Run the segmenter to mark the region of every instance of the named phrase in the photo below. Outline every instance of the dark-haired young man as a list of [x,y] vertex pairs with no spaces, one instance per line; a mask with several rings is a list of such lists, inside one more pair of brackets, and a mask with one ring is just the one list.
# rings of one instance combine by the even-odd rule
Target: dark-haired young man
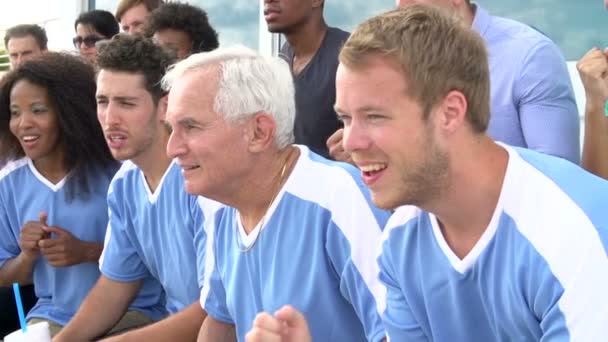
[[6,32],[4,39],[4,43],[8,53],[11,69],[13,69],[25,61],[47,51],[47,44],[48,40],[44,28],[34,24],[23,24],[9,28]]
[[[98,119],[106,135],[107,142],[114,157],[125,162],[111,183],[107,196],[110,216],[104,251],[100,259],[101,276],[76,315],[57,339],[61,341],[84,341],[103,336],[122,315],[135,296],[146,305],[154,305],[161,300],[170,314],[182,311],[179,315],[186,318],[175,321],[171,318],[143,329],[133,330],[114,339],[146,340],[157,339],[173,341],[181,341],[195,338],[205,316],[198,303],[203,270],[198,267],[193,231],[203,223],[198,197],[186,194],[180,168],[165,152],[170,131],[164,120],[166,108],[166,94],[159,86],[166,69],[173,61],[169,54],[150,40],[139,35],[120,35],[101,47],[98,59],[97,96]],[[162,332],[165,327],[173,328],[168,336]]]
[[194,53],[209,51],[216,49],[219,45],[217,32],[211,26],[208,20],[207,13],[199,7],[184,3],[168,3],[162,5],[152,12],[145,28],[145,35],[153,38],[156,43],[172,51],[177,59],[181,60]]

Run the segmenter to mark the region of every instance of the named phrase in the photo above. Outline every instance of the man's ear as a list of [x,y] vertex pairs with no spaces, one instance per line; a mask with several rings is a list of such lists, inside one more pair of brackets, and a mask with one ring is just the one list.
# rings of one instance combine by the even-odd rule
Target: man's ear
[[164,122],[166,120],[166,116],[168,105],[168,95],[165,95],[159,99],[157,106],[157,112],[159,120]]
[[324,3],[324,0],[312,0],[312,8],[323,7]]
[[266,113],[258,113],[252,118],[247,126],[247,137],[249,145],[249,150],[252,152],[261,152],[274,144],[276,133],[276,124],[273,117]]
[[438,126],[442,131],[449,135],[458,130],[466,121],[466,116],[468,109],[467,99],[461,91],[453,90],[446,94],[438,107],[439,113],[438,121]]

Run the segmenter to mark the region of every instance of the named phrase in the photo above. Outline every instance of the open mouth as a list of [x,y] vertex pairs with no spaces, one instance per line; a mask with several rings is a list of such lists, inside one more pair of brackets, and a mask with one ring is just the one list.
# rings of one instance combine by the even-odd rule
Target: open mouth
[[360,166],[360,169],[364,176],[371,177],[381,172],[382,171],[387,168],[387,165],[378,163],[379,164],[373,164],[362,166]]
[[39,139],[39,136],[37,135],[26,135],[21,138],[23,142],[28,143],[34,142],[35,141]]

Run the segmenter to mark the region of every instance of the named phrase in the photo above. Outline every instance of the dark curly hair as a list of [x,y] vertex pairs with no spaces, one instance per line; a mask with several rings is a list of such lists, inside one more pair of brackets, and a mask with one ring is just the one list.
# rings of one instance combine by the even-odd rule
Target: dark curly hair
[[192,46],[191,53],[195,53],[209,51],[216,49],[219,45],[217,32],[211,26],[208,20],[207,13],[199,7],[183,3],[165,3],[152,12],[148,19],[144,33],[147,37],[151,37],[157,32],[166,29],[172,29],[185,32],[189,37],[192,42]]
[[100,34],[107,38],[111,38],[119,32],[119,25],[115,18],[113,14],[107,11],[103,10],[93,10],[81,13],[75,21],[74,24],[74,28],[76,31],[78,24],[90,26],[96,31]]
[[97,119],[96,108],[94,70],[90,65],[75,56],[64,53],[50,52],[42,56],[32,59],[6,74],[0,84],[0,159],[7,161],[18,159],[24,156],[25,154],[18,140],[10,131],[11,105],[10,96],[12,90],[18,81],[26,80],[46,89],[50,100],[57,113],[60,146],[65,149],[65,167],[71,173],[66,186],[68,201],[78,195],[90,193],[88,175],[92,172],[99,177],[99,173],[111,178],[119,165],[113,158],[105,141],[105,137]]
[[145,87],[152,97],[155,104],[167,93],[162,88],[160,82],[168,67],[173,64],[174,60],[170,53],[161,47],[156,45],[151,39],[138,35],[119,34],[106,43],[99,46],[97,64],[98,70],[107,70],[120,72],[139,73],[144,76],[145,83]]
[[33,24],[22,24],[11,27],[7,30],[4,37],[4,43],[6,48],[10,39],[15,38],[22,38],[30,35],[37,41],[38,47],[42,50],[46,50],[48,41],[45,29],[37,25]]

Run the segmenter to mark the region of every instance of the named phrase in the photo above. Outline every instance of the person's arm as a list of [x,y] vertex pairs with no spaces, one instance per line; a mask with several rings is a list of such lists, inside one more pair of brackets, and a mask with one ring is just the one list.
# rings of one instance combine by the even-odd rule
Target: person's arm
[[54,342],[89,341],[102,335],[108,331],[119,321],[126,311],[129,305],[140,291],[143,281],[123,282],[114,281],[102,275],[87,296],[76,314],[70,321],[53,340]]
[[138,341],[154,342],[171,341],[190,341],[195,340],[207,315],[200,305],[198,301],[181,311],[169,317],[154,324],[119,335],[104,339],[105,342]]
[[[0,268],[0,286],[5,287],[9,286],[15,282],[24,285],[32,283],[32,275],[35,264],[40,255],[40,251],[38,246],[39,242],[46,234],[42,227],[46,224],[47,216],[45,212],[40,213],[39,221],[29,221],[22,226],[20,234],[18,245],[14,244],[10,249],[14,252],[8,254],[17,255],[5,261]],[[4,251],[2,254],[9,253]],[[6,243],[9,241],[3,241]]]
[[0,268],[0,287],[9,287],[13,283],[18,283],[21,285],[27,285],[32,283],[32,276],[33,270],[37,257],[31,257],[22,252],[17,257],[7,260]]
[[208,316],[204,321],[199,333],[197,341],[200,342],[226,342],[237,341],[236,333],[234,325],[222,322]]
[[559,50],[554,44],[548,41],[539,43],[531,49],[524,60],[516,82],[513,95],[518,111],[523,135],[527,145],[530,149],[556,156],[569,160],[576,164],[580,162],[580,124],[576,102],[566,63]]
[[608,53],[597,48],[593,48],[577,63],[577,68],[585,89],[586,95],[585,121],[583,150],[581,166],[590,172],[595,174],[605,179],[608,179],[608,117],[606,117],[605,108],[608,98]]

